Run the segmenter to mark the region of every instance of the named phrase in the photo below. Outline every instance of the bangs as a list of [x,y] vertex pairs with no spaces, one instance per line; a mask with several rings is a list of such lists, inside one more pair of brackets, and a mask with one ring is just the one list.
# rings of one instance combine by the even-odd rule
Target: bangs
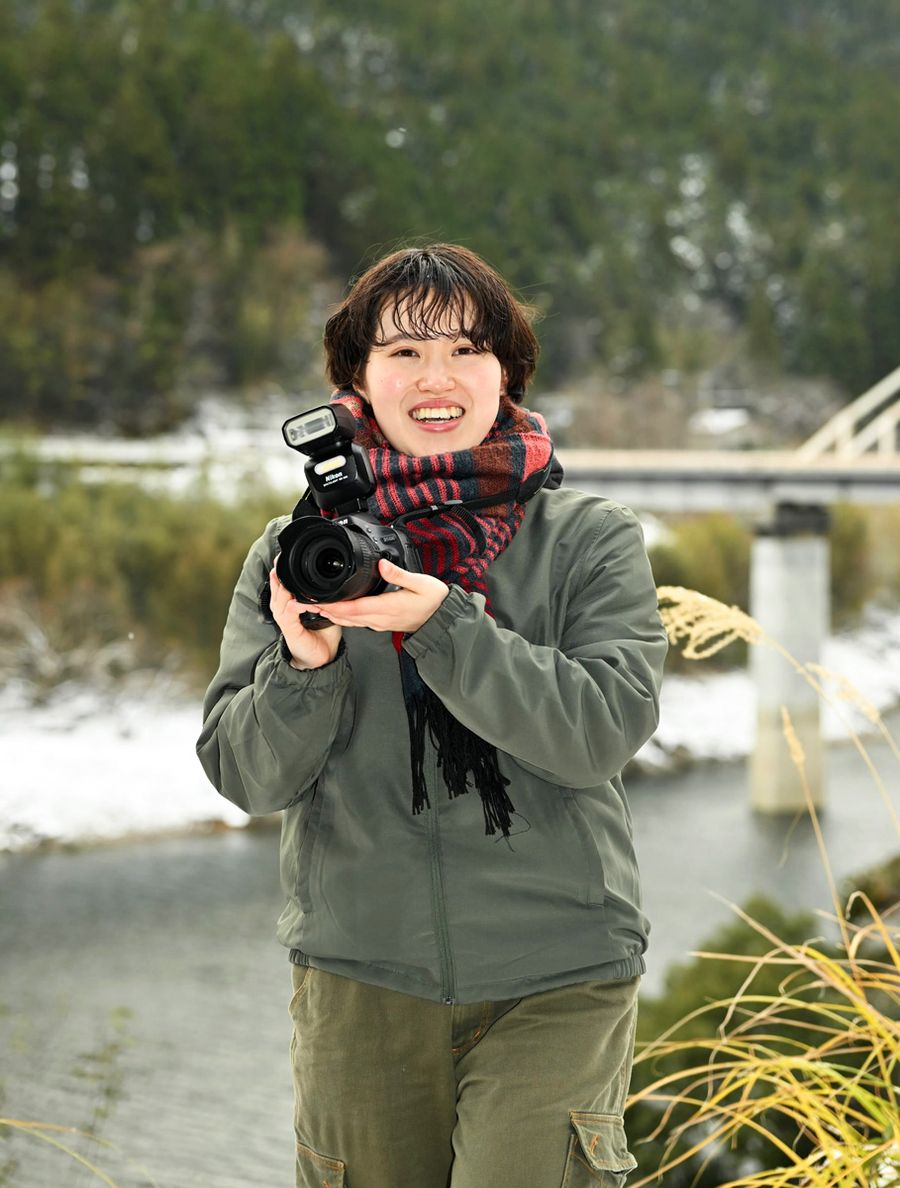
[[380,328],[388,329],[392,325],[395,331],[412,340],[425,340],[435,338],[466,338],[479,349],[491,346],[486,320],[480,316],[471,296],[458,290],[443,295],[432,289],[405,292],[386,298],[381,311],[381,327],[376,326],[372,346],[385,346],[386,339],[378,332]]
[[[500,329],[497,318],[505,322],[503,304],[491,291],[492,286],[457,262],[426,251],[403,256],[382,278],[382,298],[378,311],[384,330],[391,324],[396,332],[417,340],[439,337],[467,337],[477,349],[491,348]],[[371,346],[385,345],[377,323],[372,330]]]

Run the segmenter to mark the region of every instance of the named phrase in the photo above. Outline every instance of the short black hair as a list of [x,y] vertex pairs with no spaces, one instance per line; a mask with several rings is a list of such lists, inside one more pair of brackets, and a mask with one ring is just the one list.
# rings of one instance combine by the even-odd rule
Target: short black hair
[[355,281],[345,299],[326,323],[324,338],[327,376],[336,389],[349,390],[361,381],[372,346],[378,346],[381,315],[389,308],[396,328],[422,339],[454,333],[468,338],[478,349],[488,349],[497,357],[506,373],[508,395],[520,402],[537,364],[539,345],[531,326],[535,311],[518,300],[502,277],[476,253],[458,245],[438,243],[396,250],[370,267]]

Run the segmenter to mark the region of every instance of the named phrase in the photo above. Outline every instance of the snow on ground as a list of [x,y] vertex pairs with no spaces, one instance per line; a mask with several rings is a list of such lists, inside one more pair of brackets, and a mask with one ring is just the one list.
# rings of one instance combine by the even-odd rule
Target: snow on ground
[[[158,681],[117,694],[89,689],[62,687],[47,705],[30,706],[27,689],[11,682],[0,696],[0,851],[27,849],[47,840],[69,843],[172,831],[209,823],[246,824],[246,815],[219,796],[207,782],[193,751],[201,720],[198,700]],[[705,675],[699,663],[696,676],[671,675],[664,684],[659,731],[637,756],[642,769],[662,772],[690,760],[737,759],[748,754],[752,746],[754,699],[750,678],[742,672]],[[881,711],[900,702],[900,613],[871,613],[863,629],[828,641],[822,663],[845,677]],[[835,712],[825,709],[825,736],[834,740],[847,734]],[[852,719],[855,729],[868,725],[857,712]]]
[[[752,681],[747,671],[704,674],[702,661],[697,663],[697,675],[670,675],[664,682],[661,700],[660,724],[655,735],[638,753],[637,759],[643,770],[668,770],[676,760],[735,760],[751,753],[755,732],[755,696]],[[830,638],[823,649],[822,667],[850,682],[856,691],[880,712],[900,703],[900,613],[872,610],[867,614],[864,626],[855,632]],[[829,680],[825,689],[834,704],[823,705],[822,726],[826,740],[847,739],[849,727],[862,735],[873,728],[861,710],[840,696],[840,683]]]
[[137,693],[114,700],[87,689],[63,690],[50,704],[36,708],[26,706],[21,690],[7,689],[0,706],[0,850],[26,849],[45,840],[72,842],[172,831],[205,823],[245,824],[247,816],[214,792],[195,757],[193,748],[201,725],[199,705],[180,694],[175,701],[157,692]]

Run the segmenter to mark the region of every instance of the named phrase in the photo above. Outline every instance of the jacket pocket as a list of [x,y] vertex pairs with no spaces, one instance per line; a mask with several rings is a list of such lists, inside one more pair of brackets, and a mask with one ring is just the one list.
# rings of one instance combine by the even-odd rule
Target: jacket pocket
[[321,781],[315,781],[310,797],[286,810],[281,823],[281,887],[287,896],[297,903],[306,916],[313,910],[310,873],[317,846],[319,830],[322,820],[322,794]]
[[561,1188],[587,1188],[598,1185],[608,1188],[623,1188],[628,1175],[638,1165],[628,1149],[622,1116],[574,1112],[570,1112],[572,1132]]
[[602,861],[595,836],[581,806],[578,802],[576,794],[570,791],[563,791],[563,797],[565,808],[571,820],[578,839],[579,849],[583,859],[586,877],[582,900],[588,906],[601,906],[605,903],[606,889]]
[[322,1156],[298,1141],[296,1145],[296,1188],[344,1188],[346,1167],[343,1161]]
[[289,1014],[293,1018],[301,1000],[305,995],[308,987],[310,971],[310,966],[300,966],[291,964],[292,984],[292,994],[288,1008]]
[[336,735],[329,752],[330,756],[339,755],[345,751],[354,733],[356,714],[356,698],[354,689],[352,685],[344,699]]
[[304,914],[313,911],[309,888],[309,869],[321,812],[321,795],[317,781],[307,796],[285,809],[282,818],[280,850],[281,884],[285,895],[292,901],[296,902]]

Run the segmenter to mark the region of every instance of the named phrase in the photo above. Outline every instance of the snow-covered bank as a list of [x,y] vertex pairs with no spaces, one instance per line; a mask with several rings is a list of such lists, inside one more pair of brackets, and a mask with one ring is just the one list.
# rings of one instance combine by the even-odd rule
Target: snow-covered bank
[[47,706],[28,707],[21,690],[7,689],[0,704],[0,754],[3,763],[0,781],[0,850],[26,849],[45,841],[74,842],[174,831],[206,823],[246,824],[246,815],[214,792],[194,756],[194,743],[200,727],[200,711],[196,700],[186,701],[182,692],[144,689],[113,699],[92,689],[63,687]]
[[[178,830],[207,823],[246,824],[246,815],[214,793],[193,754],[200,723],[199,704],[177,689],[156,683],[116,696],[92,689],[62,687],[47,705],[30,706],[26,688],[10,684],[0,697],[0,850],[25,850],[48,840],[69,843]],[[754,698],[751,682],[745,673],[706,674],[699,663],[696,676],[669,676],[664,686],[659,730],[638,756],[642,770],[663,772],[692,760],[737,759],[747,754],[752,746]],[[823,664],[851,681],[860,694],[881,711],[900,704],[900,613],[871,614],[863,630],[827,641]],[[846,729],[834,711],[826,707],[823,729],[830,740],[846,736]],[[842,703],[855,728],[872,728],[858,711]]]
[[[736,760],[749,754],[753,746],[755,730],[755,692],[748,672],[706,673],[702,661],[696,664],[697,675],[671,675],[664,682],[658,731],[636,756],[642,771],[667,770],[680,763],[709,760]],[[821,666],[849,682],[857,695],[880,713],[900,704],[900,613],[869,609],[864,626],[851,633],[835,636],[825,642]],[[825,739],[836,742],[848,738],[848,727],[861,735],[874,731],[873,725],[860,707],[842,696],[840,681],[822,681],[831,703],[823,705],[822,726]]]

